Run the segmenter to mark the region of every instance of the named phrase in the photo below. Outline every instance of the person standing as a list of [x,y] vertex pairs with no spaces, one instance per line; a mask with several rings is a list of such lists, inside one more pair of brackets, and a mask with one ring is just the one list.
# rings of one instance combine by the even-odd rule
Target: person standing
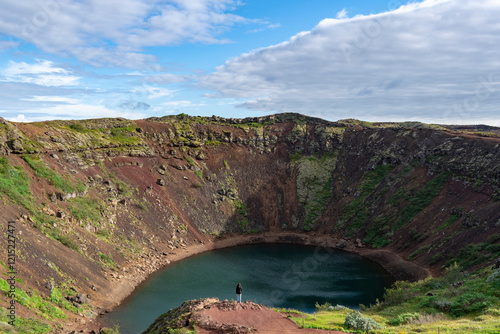
[[238,283],[236,287],[236,291],[237,301],[241,303],[242,293],[242,287],[240,283]]

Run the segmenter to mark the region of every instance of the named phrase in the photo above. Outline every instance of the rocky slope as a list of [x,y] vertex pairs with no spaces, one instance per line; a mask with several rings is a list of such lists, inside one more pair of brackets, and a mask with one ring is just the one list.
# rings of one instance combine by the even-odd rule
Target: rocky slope
[[[102,310],[113,306],[152,271],[192,250],[204,251],[212,241],[245,234],[257,241],[264,234],[292,233],[329,239],[336,247],[354,249],[383,249],[439,274],[445,266],[455,261],[465,268],[475,268],[489,264],[500,255],[500,140],[498,127],[447,127],[415,123],[369,123],[352,120],[333,122],[292,114],[282,114],[262,118],[234,119],[191,117],[183,115],[135,121],[116,119],[22,123],[0,122],[0,181],[2,232],[7,239],[7,221],[16,222],[16,268],[21,282],[16,286],[24,298],[17,309],[21,316],[36,315],[54,323],[86,324]],[[40,299],[55,308],[47,311],[35,302]],[[2,304],[8,303],[7,296],[1,296]]]

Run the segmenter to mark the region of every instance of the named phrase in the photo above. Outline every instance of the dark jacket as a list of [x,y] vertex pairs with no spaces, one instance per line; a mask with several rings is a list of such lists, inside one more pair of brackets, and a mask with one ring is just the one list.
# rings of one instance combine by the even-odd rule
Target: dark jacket
[[242,294],[242,289],[241,285],[237,285],[236,290],[236,294]]

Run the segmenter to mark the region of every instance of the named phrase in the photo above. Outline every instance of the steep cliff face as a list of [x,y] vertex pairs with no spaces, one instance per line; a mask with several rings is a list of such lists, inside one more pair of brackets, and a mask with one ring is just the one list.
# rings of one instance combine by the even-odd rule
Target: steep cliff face
[[[500,255],[500,138],[498,129],[457,129],[413,123],[391,124],[372,124],[351,120],[334,123],[294,114],[284,114],[252,119],[233,119],[190,117],[183,115],[136,121],[109,119],[78,121],[56,121],[26,124],[0,122],[0,170],[1,216],[3,221],[17,221],[17,269],[25,287],[54,300],[58,307],[93,317],[99,310],[86,305],[106,305],[110,286],[124,274],[138,280],[168,261],[170,254],[217,238],[235,234],[296,232],[327,236],[339,240],[339,247],[352,242],[362,247],[385,248],[438,273],[443,266],[456,261],[464,267],[484,266]],[[71,286],[86,295],[93,294],[93,300],[83,303],[54,297],[54,291],[67,295]],[[28,305],[25,312],[38,312]],[[2,232],[6,234],[7,226],[3,223]]]

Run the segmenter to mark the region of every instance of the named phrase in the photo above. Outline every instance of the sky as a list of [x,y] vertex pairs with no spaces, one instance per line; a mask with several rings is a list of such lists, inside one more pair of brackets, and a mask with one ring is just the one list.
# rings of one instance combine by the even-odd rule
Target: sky
[[0,15],[0,117],[16,122],[113,117],[139,119],[184,113],[196,116],[253,117],[285,112],[295,112],[332,121],[349,118],[371,121],[416,121],[441,124],[484,124],[500,126],[500,0],[422,0],[418,1],[378,0],[130,0],[2,0]]

